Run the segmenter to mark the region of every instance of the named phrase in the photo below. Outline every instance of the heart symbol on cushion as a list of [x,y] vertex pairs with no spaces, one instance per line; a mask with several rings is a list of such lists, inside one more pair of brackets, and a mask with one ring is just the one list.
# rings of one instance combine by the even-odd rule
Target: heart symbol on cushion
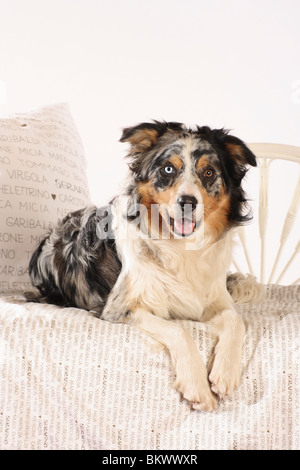
[[51,196],[53,199],[54,201],[56,198],[56,194],[51,194]]

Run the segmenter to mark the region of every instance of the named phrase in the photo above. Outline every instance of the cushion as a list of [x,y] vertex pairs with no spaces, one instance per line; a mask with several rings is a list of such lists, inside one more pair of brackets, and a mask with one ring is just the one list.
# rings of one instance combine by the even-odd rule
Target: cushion
[[90,202],[86,173],[86,163],[82,143],[67,104],[56,104],[6,118],[0,118],[0,274],[0,292],[22,292],[31,286],[28,271],[30,257],[43,235],[69,212],[85,206]]

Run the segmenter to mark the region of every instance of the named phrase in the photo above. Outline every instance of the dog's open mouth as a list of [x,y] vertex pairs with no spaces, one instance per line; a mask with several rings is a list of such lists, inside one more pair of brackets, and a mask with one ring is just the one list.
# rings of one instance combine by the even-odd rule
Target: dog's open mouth
[[178,235],[182,237],[187,237],[191,235],[200,224],[193,220],[185,217],[175,218],[175,219],[171,217],[169,218],[170,222],[170,226],[174,234]]

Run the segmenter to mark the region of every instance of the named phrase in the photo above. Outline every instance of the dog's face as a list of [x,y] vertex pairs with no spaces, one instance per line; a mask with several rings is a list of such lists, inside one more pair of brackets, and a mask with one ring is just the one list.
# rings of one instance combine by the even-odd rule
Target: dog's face
[[155,122],[142,124],[124,130],[121,141],[129,141],[131,145],[130,153],[131,161],[130,168],[133,174],[136,192],[138,196],[138,202],[147,208],[151,229],[155,230],[151,221],[155,212],[154,208],[158,209],[160,217],[160,232],[165,225],[173,237],[190,237],[200,226],[204,219],[205,229],[214,239],[218,239],[229,228],[243,222],[246,218],[242,211],[245,200],[241,185],[241,181],[245,174],[247,164],[256,165],[255,157],[242,141],[223,130],[212,130],[207,127],[199,127],[195,130],[187,129],[183,124],[175,123]]

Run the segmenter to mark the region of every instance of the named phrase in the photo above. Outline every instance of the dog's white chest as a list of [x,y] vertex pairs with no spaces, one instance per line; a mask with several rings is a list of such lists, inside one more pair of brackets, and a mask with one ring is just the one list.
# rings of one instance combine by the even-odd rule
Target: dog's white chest
[[[202,282],[198,282],[199,278],[197,274],[197,270],[190,269],[188,274],[185,269],[178,269],[173,275],[174,288],[171,290],[167,290],[169,315],[174,318],[187,318],[195,320],[200,320],[202,316],[205,307],[207,303],[207,299],[205,293],[206,289]],[[195,271],[194,276],[192,271]]]
[[196,252],[178,252],[164,252],[162,257],[158,260],[146,258],[136,258],[136,262],[132,262],[128,274],[130,281],[130,287],[131,295],[140,300],[145,307],[150,311],[163,318],[187,318],[196,320],[200,320],[205,308],[211,301],[211,294],[216,282],[216,280],[209,264],[204,262]]
[[128,282],[128,304],[141,304],[147,310],[163,318],[175,318],[200,320],[205,309],[215,301],[222,291],[226,291],[226,273],[230,243],[229,238],[225,237],[221,240],[201,250],[186,250],[184,242],[180,244],[170,240],[135,240],[135,242],[128,240],[122,246],[122,253],[123,271]]

